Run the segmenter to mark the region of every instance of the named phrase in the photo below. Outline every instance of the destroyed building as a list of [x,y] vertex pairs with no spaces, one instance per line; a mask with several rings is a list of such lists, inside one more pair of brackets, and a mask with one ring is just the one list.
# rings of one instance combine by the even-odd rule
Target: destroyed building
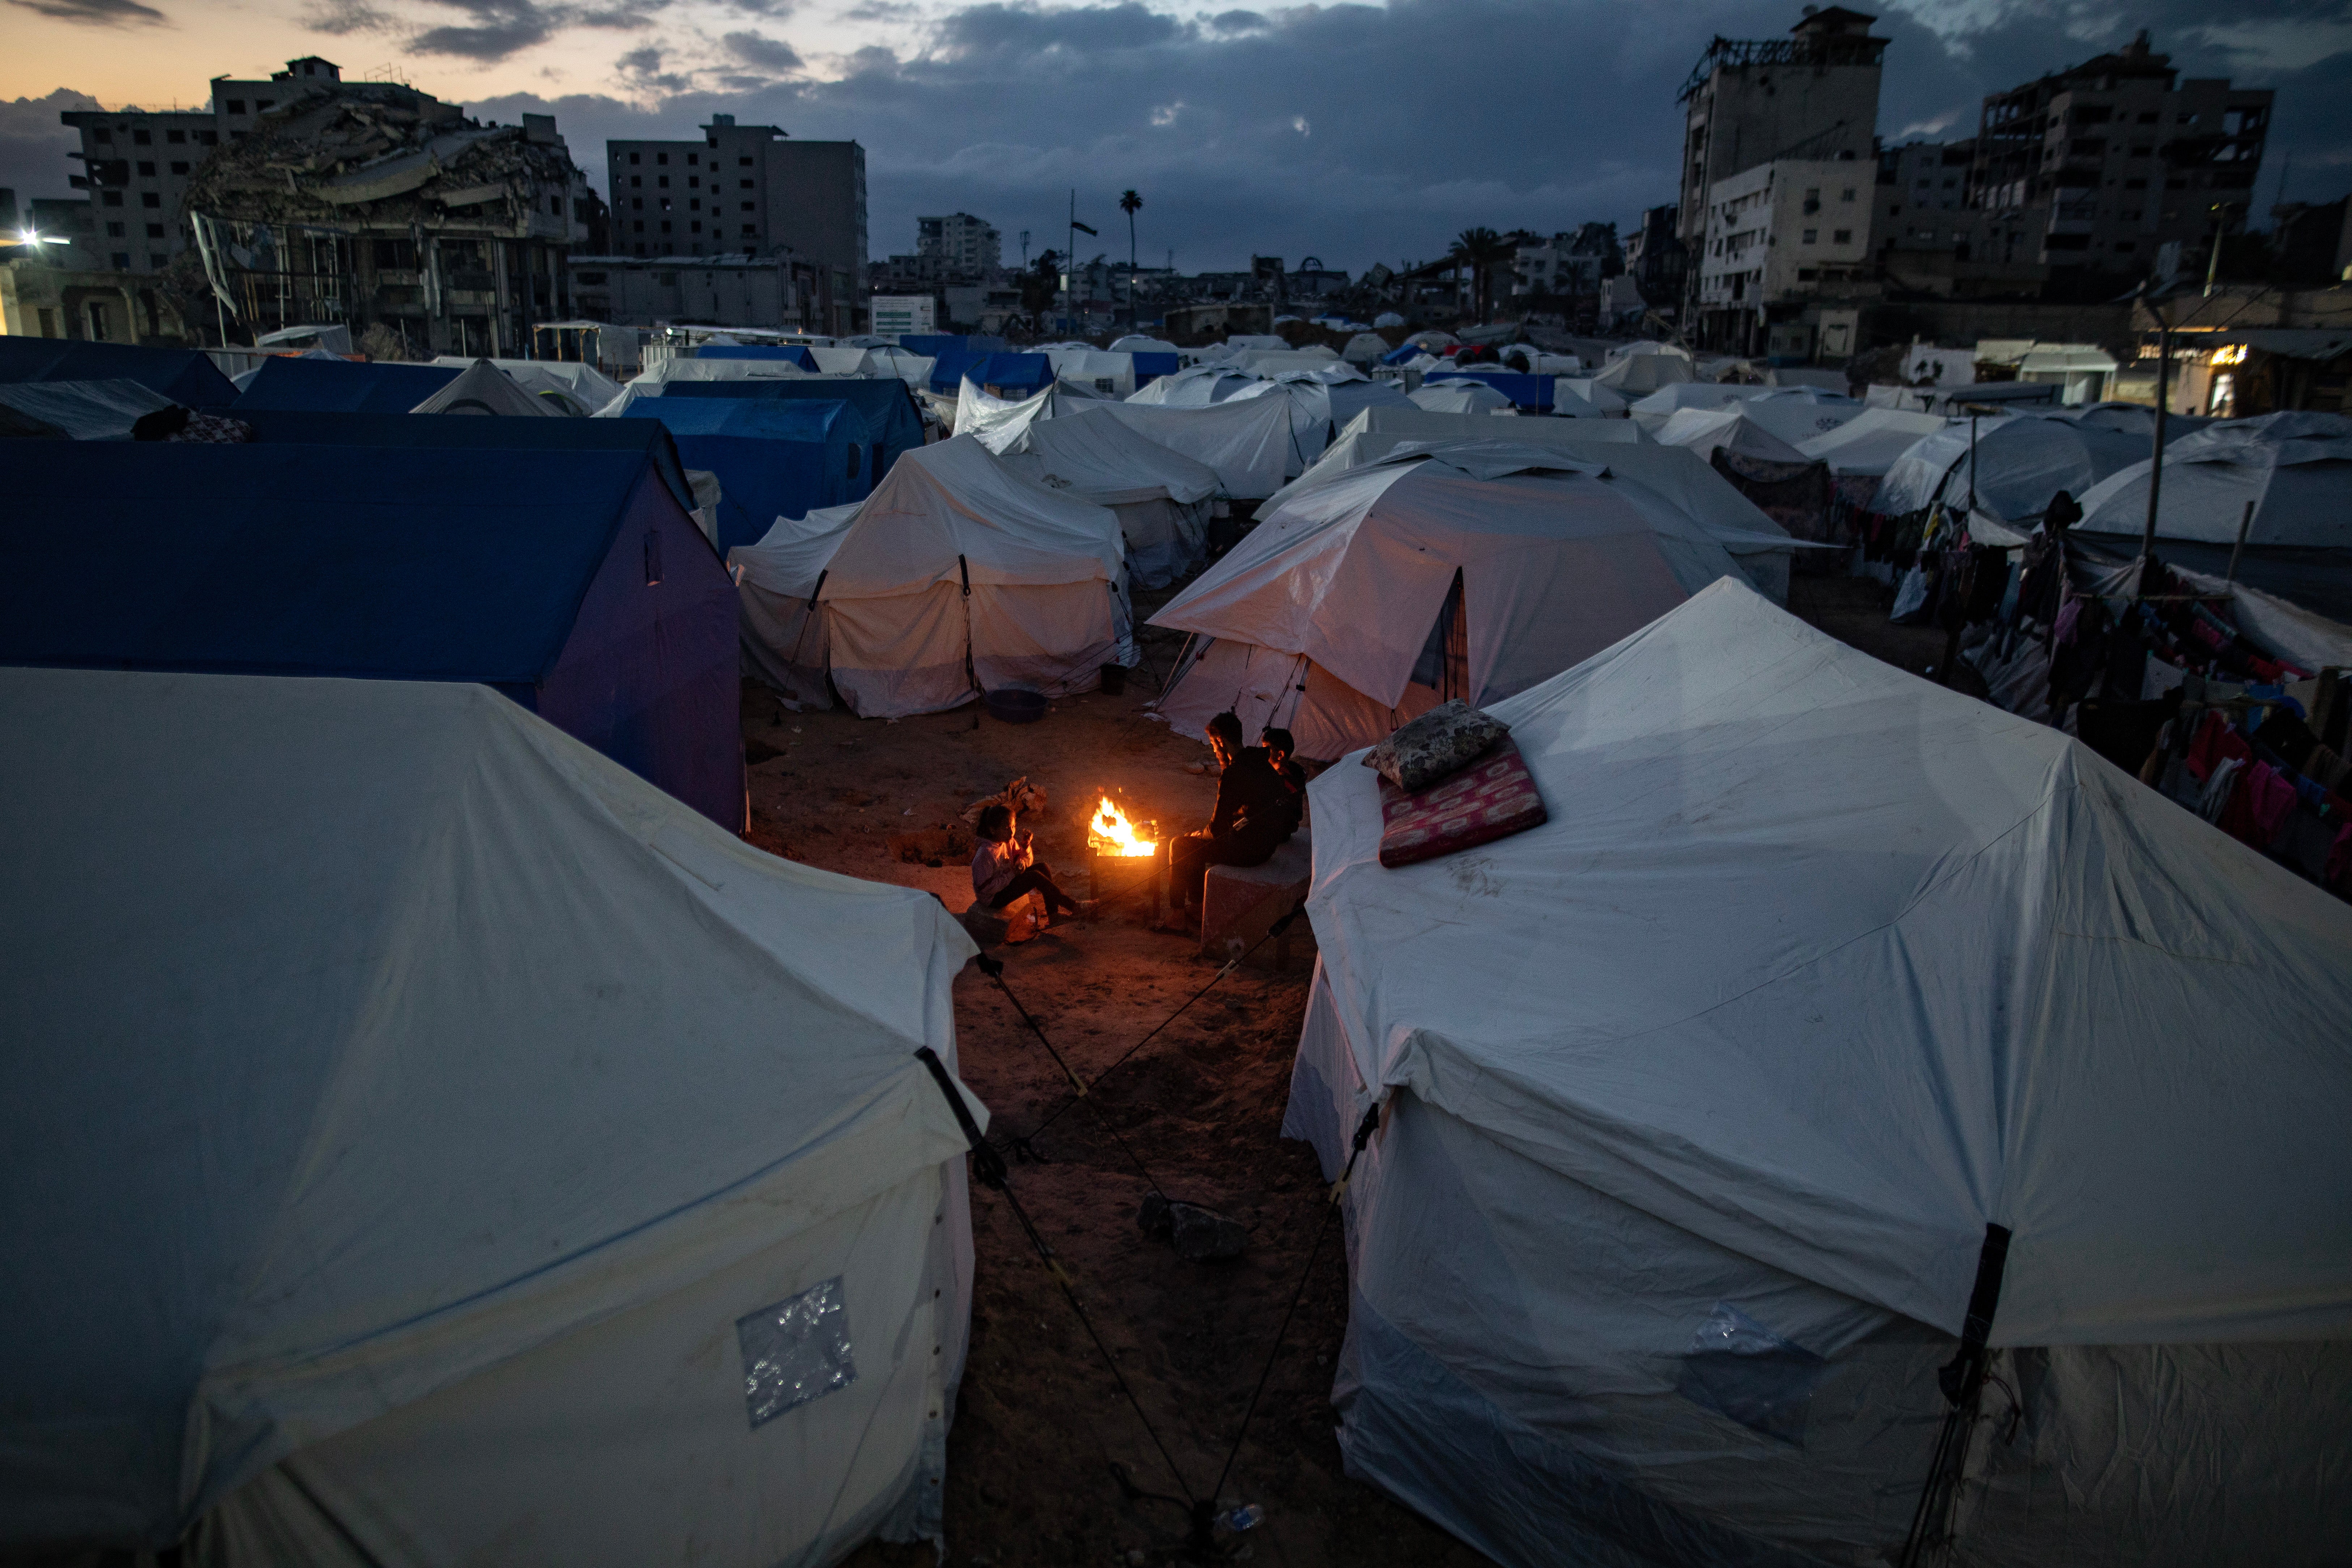
[[417,359],[445,353],[512,355],[525,353],[535,323],[573,314],[564,256],[587,237],[595,201],[550,116],[525,115],[520,125],[481,124],[431,96],[396,82],[289,82],[290,94],[194,169],[184,204],[226,335],[247,338],[294,324],[343,322],[356,342],[380,325],[383,347]]

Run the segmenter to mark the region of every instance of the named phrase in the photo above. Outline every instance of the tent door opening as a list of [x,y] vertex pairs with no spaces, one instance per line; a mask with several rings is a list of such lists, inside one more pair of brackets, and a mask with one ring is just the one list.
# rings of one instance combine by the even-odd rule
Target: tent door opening
[[1438,703],[1456,699],[1470,703],[1466,617],[1463,573],[1457,568],[1445,602],[1424,643],[1411,677],[1411,683],[1434,690]]

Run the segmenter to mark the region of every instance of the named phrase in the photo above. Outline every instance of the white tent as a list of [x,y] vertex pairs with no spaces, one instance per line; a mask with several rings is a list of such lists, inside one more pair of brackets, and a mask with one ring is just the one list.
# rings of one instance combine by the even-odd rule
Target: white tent
[[142,383],[124,379],[0,383],[0,404],[53,426],[77,440],[130,440],[132,426],[147,414],[173,406],[173,400]]
[[2002,523],[2036,521],[2060,489],[2066,490],[2078,500],[2094,486],[2146,454],[2147,445],[2137,437],[2077,421],[2062,414],[2026,414],[1961,418],[1922,438],[1888,467],[1878,489],[1875,509],[1894,516],[1918,510],[1938,501],[1956,508],[1969,503]]
[[2346,1412],[2352,1401],[2352,1155],[2341,1112],[2352,1100],[2352,910],[2113,769],[2077,742],[1846,648],[1727,581],[1572,670],[1496,706],[1550,813],[1547,825],[1482,848],[1395,870],[1378,865],[1382,817],[1371,771],[1344,762],[1315,781],[1311,919],[1320,949],[1285,1121],[1336,1177],[1369,1107],[1386,1105],[1344,1196],[1352,1295],[1334,1394],[1348,1466],[1503,1564],[1890,1563],[1903,1543],[1947,1407],[1936,1373],[1953,1356],[1990,1225],[2010,1233],[1990,1326],[1994,1355],[1961,1491],[1955,1563],[2179,1568],[2226,1562],[2324,1564],[2341,1550]]
[[[1332,437],[1332,384],[1322,375],[1290,371],[1255,381],[1233,392],[1225,401],[1241,402],[1262,397],[1281,403],[1287,410],[1291,444],[1286,458],[1286,477],[1297,477],[1321,454]],[[1347,366],[1339,365],[1345,379],[1370,386],[1369,380]]]
[[1678,412],[1693,409],[1713,411],[1738,407],[1769,433],[1792,445],[1834,430],[1864,411],[1865,404],[1844,395],[1805,386],[1781,387],[1689,381],[1663,387],[1632,404],[1629,416],[1654,433]]
[[1612,350],[1609,362],[1593,378],[1597,384],[1634,398],[1670,384],[1698,380],[1696,365],[1689,353],[1673,345],[1652,342],[1640,342]]
[[1202,739],[1211,716],[1232,708],[1251,733],[1268,723],[1289,727],[1303,755],[1326,759],[1378,741],[1402,721],[1450,697],[1487,703],[1548,679],[1738,567],[1709,531],[1672,509],[1637,506],[1595,461],[1496,440],[1408,443],[1381,461],[1297,488],[1231,551],[1152,618],[1152,624],[1194,634],[1158,709],[1177,732]]
[[711,359],[669,357],[650,364],[596,411],[602,416],[617,416],[637,398],[658,395],[667,383],[690,381],[700,382],[807,378],[812,374],[789,362],[777,360]]
[[1367,365],[1379,363],[1391,351],[1386,340],[1372,331],[1360,331],[1351,337],[1341,352],[1342,357],[1350,363]]
[[1626,416],[1630,408],[1630,400],[1615,389],[1600,384],[1594,378],[1587,376],[1562,376],[1556,380],[1556,395],[1562,390],[1571,391],[1604,416]]
[[1832,474],[1874,477],[1884,475],[1894,462],[1925,437],[1944,429],[1948,422],[1941,416],[1906,410],[1867,406],[1836,428],[1797,443],[1798,449],[1807,457],[1829,462]]
[[567,411],[542,398],[531,395],[487,359],[478,360],[409,411],[413,414],[548,417],[564,417]]
[[1220,403],[1255,383],[1255,378],[1222,362],[1187,366],[1171,374],[1160,376],[1125,400],[1145,405],[1200,407]]
[[1203,406],[1159,406],[1131,399],[1105,405],[1123,422],[1160,445],[1216,470],[1225,495],[1232,500],[1257,500],[1273,494],[1291,473],[1298,472],[1289,400],[1250,398]]
[[998,454],[1012,449],[1033,423],[1096,405],[1104,400],[1089,389],[1058,379],[1028,398],[1003,398],[977,386],[968,375],[961,379],[955,412],[955,434],[973,436]]
[[821,374],[849,376],[862,379],[895,375],[895,369],[885,369],[868,348],[835,343],[832,345],[811,345],[807,350]]
[[1741,456],[1782,462],[1805,462],[1811,459],[1750,416],[1746,404],[1720,409],[1685,408],[1675,413],[1653,431],[1660,445],[1685,447],[1705,458],[1719,447]]
[[1760,395],[1769,388],[1743,384],[1706,382],[1679,382],[1661,387],[1631,402],[1628,417],[1654,433],[1676,413],[1688,409],[1717,411]]
[[[2311,548],[2352,546],[2352,418],[2321,412],[2286,412],[2211,425],[2168,442],[2158,498],[2158,537],[2229,544],[2236,541],[2249,504],[2253,510],[2245,538],[2249,544]],[[2145,528],[2150,464],[2144,457],[2077,496],[2084,514],[2079,527],[2086,531],[2142,536]]]
[[1060,417],[1033,421],[1001,452],[1004,462],[1025,479],[1114,511],[1126,542],[1132,582],[1145,588],[1157,589],[1196,569],[1203,557],[1207,519],[1220,483],[1214,469],[1157,444],[1097,405],[1064,412]]
[[905,452],[870,496],[854,507],[817,510],[797,522],[782,519],[760,544],[731,549],[728,563],[740,570],[745,660],[751,671],[798,703],[823,708],[832,703],[825,681],[859,717],[894,717],[953,709],[988,689],[1016,686],[1055,696],[1093,689],[1105,663],[1135,663],[1122,538],[1113,511],[1019,477],[969,435]]
[[1480,381],[1465,379],[1426,384],[1408,394],[1409,400],[1421,410],[1441,414],[1494,416],[1514,408],[1510,397]]
[[1179,353],[1182,352],[1174,343],[1140,334],[1128,334],[1113,341],[1108,346],[1110,351],[1116,353]]
[[939,1539],[946,1436],[965,1347],[971,1267],[960,1127],[917,1048],[955,1067],[952,981],[973,948],[929,894],[857,881],[767,856],[490,689],[476,684],[22,669],[0,672],[0,820],[13,896],[0,901],[10,1039],[0,1101],[1,1555],[45,1545],[185,1552],[207,1564],[452,1568],[463,1563],[835,1563],[869,1536]]
[[1376,330],[1403,327],[1407,323],[1402,315],[1392,311],[1387,311],[1376,316],[1372,324]]
[[1285,371],[1316,371],[1333,366],[1352,369],[1339,353],[1318,343],[1303,350],[1245,350],[1234,353],[1225,362],[1228,367],[1243,371],[1247,374],[1269,377]]
[[[574,361],[491,359],[489,363],[530,395],[546,397],[559,411],[567,414],[593,414],[620,394],[621,384],[603,374],[596,366]],[[445,355],[436,357],[432,363],[465,367],[478,363],[478,356]]]
[[1132,353],[1098,350],[1087,345],[1045,349],[1057,378],[1079,384],[1105,397],[1123,397],[1137,391],[1137,377]]
[[1580,457],[1605,468],[1603,481],[1621,490],[1631,503],[1666,526],[1682,520],[1696,522],[1725,546],[1751,584],[1777,603],[1786,603],[1795,540],[1700,457],[1684,448],[1658,446],[1627,421],[1519,419],[1502,424],[1490,416],[1436,414],[1416,408],[1372,408],[1359,414],[1308,473],[1273,498],[1277,504],[1297,489],[1348,470],[1379,461],[1411,442],[1504,442]]
[[1229,334],[1220,346],[1229,354],[1255,350],[1287,351],[1289,347],[1287,340],[1274,334]]

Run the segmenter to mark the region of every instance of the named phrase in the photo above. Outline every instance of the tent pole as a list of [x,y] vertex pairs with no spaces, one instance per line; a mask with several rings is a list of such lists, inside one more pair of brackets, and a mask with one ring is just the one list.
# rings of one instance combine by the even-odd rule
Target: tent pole
[[2153,307],[2159,321],[2159,362],[2150,473],[2141,555],[2141,565],[2137,596],[2144,602],[2158,525],[2163,456],[2166,441],[2172,325],[2160,308]]
[[2226,584],[2233,588],[2242,552],[2247,539],[2256,502],[2250,499],[2244,506],[2240,525],[2228,565]]

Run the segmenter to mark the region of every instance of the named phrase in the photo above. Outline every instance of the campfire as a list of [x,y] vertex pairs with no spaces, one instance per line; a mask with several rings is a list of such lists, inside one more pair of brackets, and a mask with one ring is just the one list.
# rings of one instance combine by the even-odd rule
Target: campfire
[[1139,836],[1132,821],[1106,795],[1089,826],[1088,847],[1096,856],[1106,858],[1136,858],[1154,856],[1158,847],[1156,841]]

